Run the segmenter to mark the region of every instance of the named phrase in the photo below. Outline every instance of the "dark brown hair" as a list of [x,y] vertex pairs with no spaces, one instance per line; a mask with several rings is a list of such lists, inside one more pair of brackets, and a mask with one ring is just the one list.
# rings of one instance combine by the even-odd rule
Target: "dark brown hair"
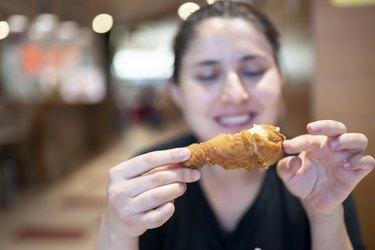
[[209,18],[217,17],[230,18],[241,18],[251,23],[257,29],[264,34],[264,35],[269,42],[273,49],[275,61],[278,62],[277,57],[279,50],[279,33],[268,18],[262,13],[257,10],[251,5],[241,2],[230,1],[217,1],[210,5],[207,5],[201,8],[189,16],[187,20],[182,23],[174,41],[174,55],[175,55],[172,79],[175,83],[178,83],[181,64],[182,57],[188,48],[189,44],[195,35],[195,28],[203,21]]

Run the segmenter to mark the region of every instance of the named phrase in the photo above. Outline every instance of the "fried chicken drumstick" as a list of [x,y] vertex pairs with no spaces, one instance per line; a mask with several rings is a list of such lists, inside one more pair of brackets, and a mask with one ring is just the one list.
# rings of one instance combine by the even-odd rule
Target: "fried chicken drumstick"
[[243,168],[250,170],[257,167],[260,168],[267,168],[282,158],[283,154],[282,144],[285,139],[284,135],[280,133],[279,128],[271,125],[255,125],[254,127],[248,130],[244,130],[235,134],[220,134],[213,138],[205,142],[192,144],[188,147],[191,151],[191,158],[182,163],[184,167],[199,169],[206,165],[210,166],[219,165],[226,169],[232,169]]

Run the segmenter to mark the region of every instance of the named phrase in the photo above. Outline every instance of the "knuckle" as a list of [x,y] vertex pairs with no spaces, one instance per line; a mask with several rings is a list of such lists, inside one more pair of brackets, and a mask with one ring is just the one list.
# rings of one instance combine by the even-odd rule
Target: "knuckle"
[[120,178],[121,178],[120,168],[119,164],[118,166],[112,167],[108,172],[108,179],[109,183],[111,183],[115,182]]
[[109,205],[108,203],[109,208],[118,218],[122,223],[128,226],[130,226],[134,224],[136,224],[134,218],[134,213],[131,212],[131,209],[128,208],[130,207],[123,204],[116,199],[114,199]]
[[167,194],[166,196],[166,192],[158,191],[159,192],[155,192],[151,194],[151,200],[158,203],[159,202],[166,200]]
[[338,128],[342,130],[342,131],[346,131],[347,129],[345,124],[339,121],[335,120],[328,120],[324,121],[324,120],[321,122],[327,122],[327,125],[333,128]]
[[119,214],[121,220],[124,224],[130,226],[128,227],[132,227],[137,223],[134,220],[134,219],[126,210],[122,210]]
[[109,181],[113,181],[118,174],[116,173],[118,172],[116,168],[117,167],[115,167],[111,168],[108,172],[108,179]]
[[161,186],[165,184],[166,184],[166,178],[163,174],[159,172],[160,173],[156,173],[152,175],[151,180],[152,184],[155,186]]
[[147,164],[151,165],[155,164],[156,161],[157,163],[157,158],[156,154],[155,154],[152,152],[144,155],[145,158],[144,158],[147,163]]
[[107,188],[107,197],[109,205],[117,209],[118,210],[120,210],[129,203],[129,195],[127,191],[123,191],[127,189],[120,188],[116,185],[112,185]]

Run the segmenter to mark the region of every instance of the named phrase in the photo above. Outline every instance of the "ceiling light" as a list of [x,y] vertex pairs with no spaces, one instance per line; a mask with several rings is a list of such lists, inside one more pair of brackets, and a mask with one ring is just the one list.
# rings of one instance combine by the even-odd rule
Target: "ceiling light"
[[191,15],[194,12],[198,10],[201,7],[197,4],[192,2],[186,2],[179,7],[178,12],[179,17],[183,20],[186,20],[190,14]]
[[79,31],[79,28],[76,22],[70,21],[64,21],[60,23],[59,26],[56,31],[56,37],[61,40],[69,40],[74,39],[76,38]]
[[219,0],[206,0],[207,4],[212,4],[217,1]]
[[5,21],[0,21],[0,40],[1,40],[7,37],[8,36],[10,31],[8,23]]
[[100,33],[105,33],[111,30],[111,29],[113,25],[113,19],[111,15],[105,14],[98,14],[93,20],[92,24],[92,28],[95,32]]
[[28,24],[28,19],[26,16],[22,15],[11,15],[7,20],[9,24],[10,30],[11,32],[16,33],[21,33],[25,31]]
[[59,20],[56,14],[44,13],[37,16],[35,22],[32,24],[35,25],[36,31],[42,33],[46,33],[53,32],[57,25],[59,21]]
[[331,0],[332,4],[339,7],[362,6],[369,5],[373,5],[375,4],[375,0]]

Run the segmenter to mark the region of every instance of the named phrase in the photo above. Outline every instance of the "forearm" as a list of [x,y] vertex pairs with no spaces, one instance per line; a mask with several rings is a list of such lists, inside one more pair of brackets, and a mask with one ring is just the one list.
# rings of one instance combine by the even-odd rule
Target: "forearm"
[[308,216],[310,223],[311,234],[312,244],[312,250],[323,250],[327,249],[332,250],[346,250],[353,249],[346,227],[344,219],[344,210],[341,205],[337,210],[337,212],[331,215],[327,216],[318,216],[308,212]]
[[132,250],[139,250],[138,237],[130,237],[122,235],[117,234],[114,229],[115,228],[111,228],[105,215],[102,216],[101,224],[99,230],[97,242],[97,250],[125,250],[123,249]]

